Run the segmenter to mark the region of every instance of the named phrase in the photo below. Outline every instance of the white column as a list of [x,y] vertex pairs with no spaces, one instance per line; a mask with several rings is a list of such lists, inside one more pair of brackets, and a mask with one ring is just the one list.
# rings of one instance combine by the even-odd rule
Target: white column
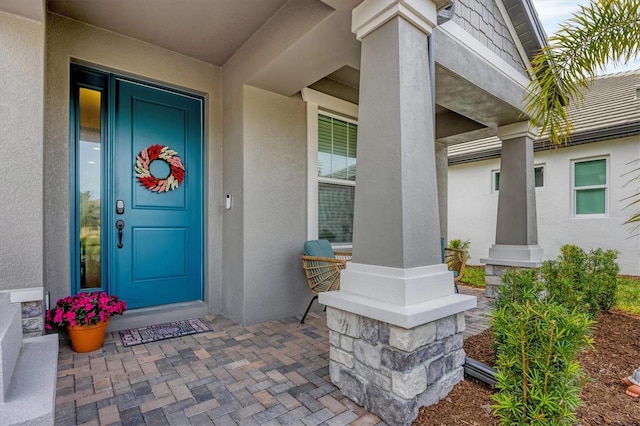
[[432,98],[429,59],[428,37],[437,21],[435,4],[430,0],[366,0],[353,11],[352,28],[362,43],[358,140],[358,166],[354,218],[353,260],[341,274],[341,291],[320,294],[320,303],[403,327],[409,328],[475,307],[475,297],[455,294],[452,274],[441,260],[440,227]]

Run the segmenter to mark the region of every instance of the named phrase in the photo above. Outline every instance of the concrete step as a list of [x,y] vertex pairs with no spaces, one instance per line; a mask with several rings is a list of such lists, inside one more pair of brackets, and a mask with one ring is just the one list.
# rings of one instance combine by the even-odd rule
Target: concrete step
[[55,403],[58,355],[58,334],[23,339],[20,303],[10,303],[10,295],[6,293],[0,293],[0,422],[2,426],[25,425],[53,425],[55,414]]
[[44,425],[53,425],[55,416],[55,405],[58,353],[58,334],[49,335],[27,338],[23,340],[19,356],[11,380],[4,403],[0,403],[0,417],[3,426]]
[[10,304],[10,297],[9,293],[0,293],[0,404],[4,402],[6,399],[12,376],[20,353],[20,349],[23,337],[22,332],[21,314],[19,304]]

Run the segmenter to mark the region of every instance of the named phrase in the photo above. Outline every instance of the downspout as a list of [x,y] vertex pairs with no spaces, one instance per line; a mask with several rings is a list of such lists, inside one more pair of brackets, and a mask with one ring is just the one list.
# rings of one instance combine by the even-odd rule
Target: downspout
[[[436,164],[438,164],[436,173],[438,190],[438,197],[442,205],[439,205],[440,229],[442,256],[442,263],[445,263],[444,254],[444,250],[448,236],[447,228],[446,195],[443,188],[446,184],[446,159],[442,160],[442,156],[446,155],[436,142],[435,148]],[[428,63],[430,82],[430,87],[432,106],[432,126],[435,139],[436,133],[436,91],[435,60],[436,54],[435,49],[436,41],[435,43],[436,32],[434,27],[428,38]],[[453,17],[456,3],[452,0],[449,5],[437,11],[437,25],[441,25],[449,20]]]
[[[432,97],[432,111],[433,127],[435,131],[435,108],[436,104],[435,99],[435,28],[429,36],[428,40],[429,44],[428,48],[429,50],[429,63],[430,81]],[[451,4],[441,9],[437,13],[437,25],[440,25],[450,20],[455,15],[455,0],[451,0]]]

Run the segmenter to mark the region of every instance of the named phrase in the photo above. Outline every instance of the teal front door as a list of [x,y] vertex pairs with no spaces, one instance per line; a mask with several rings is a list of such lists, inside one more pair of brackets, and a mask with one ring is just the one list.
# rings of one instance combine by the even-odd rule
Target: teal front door
[[109,255],[107,279],[109,290],[127,302],[129,309],[203,299],[203,107],[201,98],[115,77],[111,87],[115,90],[112,134],[107,177],[111,187],[107,206],[108,228],[106,234]]

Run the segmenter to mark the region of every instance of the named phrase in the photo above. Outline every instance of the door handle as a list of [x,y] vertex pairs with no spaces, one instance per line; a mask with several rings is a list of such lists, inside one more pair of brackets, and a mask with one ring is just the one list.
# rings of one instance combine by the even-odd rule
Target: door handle
[[123,238],[123,230],[125,225],[124,221],[120,219],[116,221],[115,225],[118,230],[118,242],[117,247],[119,248],[123,248],[123,242],[122,244]]

